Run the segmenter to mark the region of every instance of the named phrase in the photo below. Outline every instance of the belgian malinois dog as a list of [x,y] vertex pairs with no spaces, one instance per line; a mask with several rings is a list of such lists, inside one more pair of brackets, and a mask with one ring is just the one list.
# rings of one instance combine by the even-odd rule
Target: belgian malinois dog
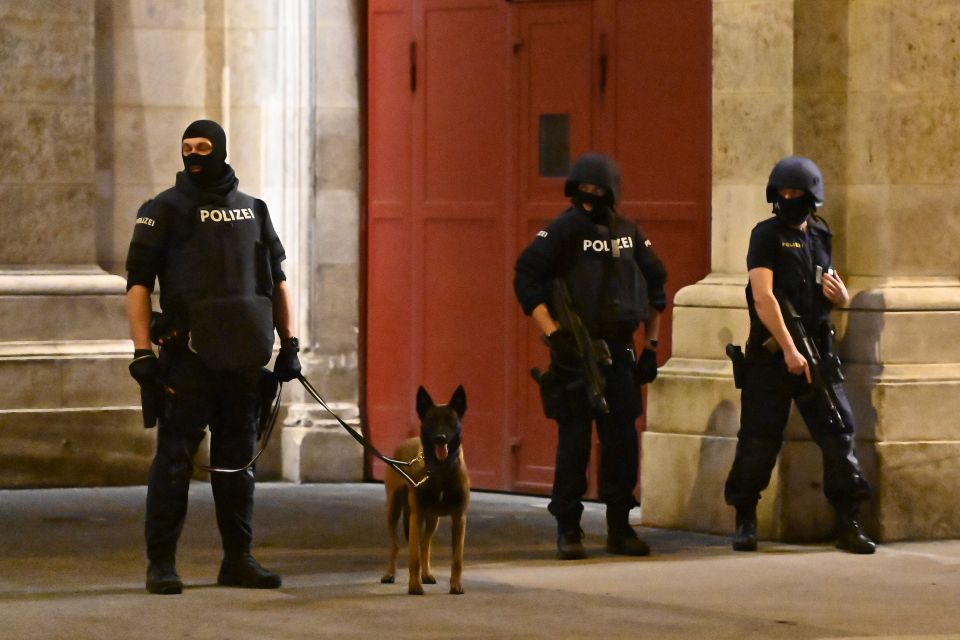
[[436,405],[422,385],[417,391],[416,406],[421,423],[419,438],[412,438],[402,443],[395,451],[394,458],[401,461],[416,460],[404,470],[417,482],[426,478],[419,486],[413,487],[394,468],[388,467],[385,478],[387,524],[391,539],[388,567],[380,582],[394,583],[399,543],[397,524],[402,511],[405,517],[404,530],[408,540],[409,571],[408,594],[423,595],[423,583],[435,584],[436,580],[431,571],[431,540],[438,527],[439,516],[450,515],[452,524],[452,561],[450,583],[450,594],[463,594],[462,573],[467,511],[470,495],[470,484],[461,446],[463,430],[462,419],[466,409],[466,395],[462,386],[458,386],[447,405]]

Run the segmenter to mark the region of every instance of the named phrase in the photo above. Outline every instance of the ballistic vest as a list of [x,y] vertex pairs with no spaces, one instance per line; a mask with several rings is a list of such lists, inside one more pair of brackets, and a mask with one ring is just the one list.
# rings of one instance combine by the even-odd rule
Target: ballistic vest
[[[574,235],[577,244],[571,254],[573,261],[563,277],[566,282],[578,313],[592,335],[596,337],[619,337],[630,334],[649,316],[647,284],[634,255],[637,235],[633,223],[618,217],[611,228],[590,223],[584,226],[584,233]],[[618,258],[612,257],[615,243],[620,253]]]
[[177,326],[190,332],[189,345],[211,369],[219,371],[243,371],[259,368],[269,361],[274,343],[273,286],[269,249],[263,238],[264,212],[252,197],[233,189],[226,197],[218,197],[211,204],[199,204],[174,191],[167,204],[177,210],[177,222],[165,255],[165,261],[160,275],[162,307],[165,313],[171,313]]

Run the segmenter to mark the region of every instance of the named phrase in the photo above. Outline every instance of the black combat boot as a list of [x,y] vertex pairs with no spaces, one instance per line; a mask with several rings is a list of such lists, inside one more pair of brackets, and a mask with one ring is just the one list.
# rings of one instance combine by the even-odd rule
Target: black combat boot
[[736,531],[732,540],[732,549],[738,551],[755,551],[757,548],[757,525],[756,504],[738,505],[736,508]]
[[279,575],[264,568],[249,554],[243,554],[236,557],[225,557],[222,563],[217,580],[218,585],[258,589],[273,589],[281,587],[282,581]]
[[607,527],[608,531],[606,549],[609,553],[620,555],[637,556],[646,556],[650,554],[650,548],[648,544],[638,537],[632,526],[630,526],[628,516],[630,509],[618,508],[608,506],[606,512]]
[[847,552],[858,554],[874,554],[877,545],[864,534],[857,515],[858,511],[856,504],[843,504],[835,505],[837,520],[837,532],[838,536],[836,547]]
[[173,595],[182,593],[183,587],[183,583],[176,570],[175,563],[172,561],[154,562],[150,562],[148,566],[146,582],[146,589],[151,593],[165,595]]
[[584,534],[578,523],[574,524],[558,524],[557,555],[558,559],[563,560],[572,560],[583,559],[587,557],[585,549],[582,543]]

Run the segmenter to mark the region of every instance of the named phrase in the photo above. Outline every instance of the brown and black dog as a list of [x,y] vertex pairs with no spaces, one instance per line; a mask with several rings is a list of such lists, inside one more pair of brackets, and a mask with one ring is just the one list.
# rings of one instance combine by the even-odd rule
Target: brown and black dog
[[450,515],[452,528],[452,561],[450,581],[450,594],[462,594],[462,571],[467,512],[470,495],[470,485],[461,445],[463,430],[462,419],[466,409],[466,395],[462,386],[458,386],[447,405],[436,405],[422,385],[417,391],[416,406],[421,423],[419,438],[412,438],[402,443],[395,451],[394,458],[401,461],[416,460],[414,464],[404,469],[416,482],[427,476],[427,480],[414,489],[394,468],[388,467],[385,477],[387,526],[392,538],[388,566],[380,582],[394,583],[399,543],[397,524],[402,512],[405,516],[404,529],[409,541],[409,571],[408,594],[424,594],[422,583],[435,584],[437,579],[431,573],[430,559],[432,538],[437,529],[440,516]]

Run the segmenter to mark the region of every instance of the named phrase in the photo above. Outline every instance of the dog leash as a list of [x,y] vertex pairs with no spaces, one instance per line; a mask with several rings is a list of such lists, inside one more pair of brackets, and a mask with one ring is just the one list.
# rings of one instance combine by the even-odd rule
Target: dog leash
[[422,453],[412,460],[408,461],[402,461],[389,458],[380,453],[370,442],[338,416],[327,404],[310,383],[302,374],[298,374],[297,378],[309,394],[359,443],[367,450],[396,471],[407,480],[410,485],[415,488],[426,482],[430,478],[428,473],[421,480],[416,481],[401,468],[402,465],[408,467],[423,459]]
[[[407,480],[414,489],[427,481],[429,474],[425,475],[420,481],[416,481],[400,467],[404,466],[408,467],[423,459],[422,453],[412,460],[408,461],[401,461],[386,457],[382,454],[358,432],[351,427],[334,412],[309,382],[302,374],[298,374],[297,378],[312,397],[358,442],[375,456],[391,467]],[[268,444],[277,419],[281,402],[282,383],[280,383],[277,394],[263,438],[263,443],[260,449],[248,463],[238,468],[225,468],[201,465],[201,469],[208,472],[227,473],[235,473],[242,472],[251,467],[261,455]]]
[[267,426],[263,433],[261,448],[248,463],[241,467],[237,468],[225,468],[200,465],[201,469],[208,472],[229,473],[235,473],[242,472],[251,467],[261,455],[267,447],[279,413],[283,383],[280,382],[277,389],[276,399],[274,400]]

